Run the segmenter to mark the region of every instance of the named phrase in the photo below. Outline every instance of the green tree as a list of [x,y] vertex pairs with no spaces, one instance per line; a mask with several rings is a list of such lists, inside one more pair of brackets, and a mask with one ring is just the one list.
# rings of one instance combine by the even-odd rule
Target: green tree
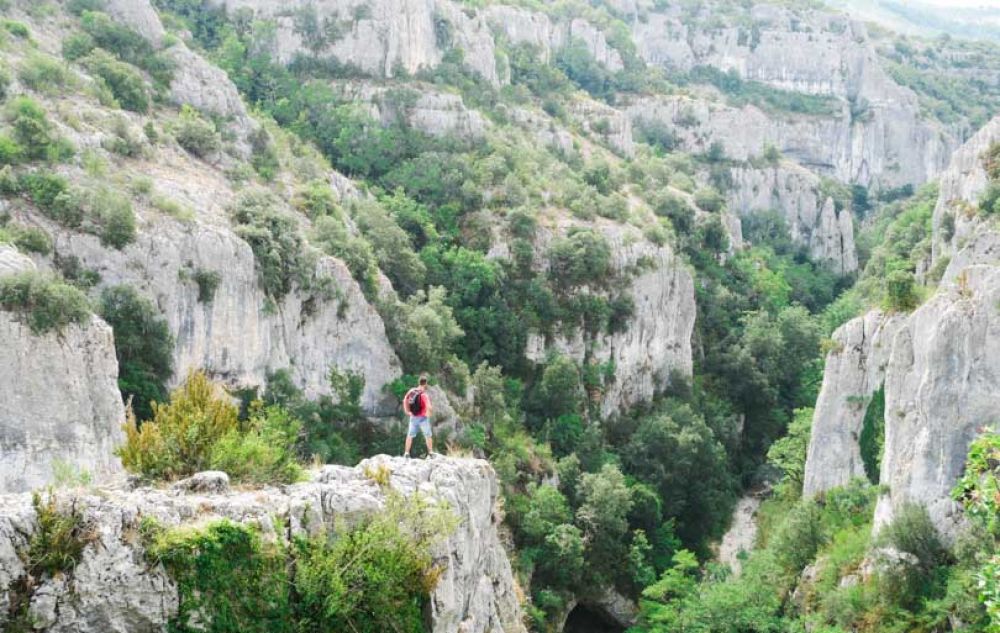
[[173,374],[173,338],[166,321],[150,301],[139,295],[131,286],[120,285],[107,288],[102,292],[100,303],[100,314],[113,328],[115,340],[115,349],[119,367],[119,387],[125,400],[131,399],[133,408],[139,418],[145,420],[153,416],[152,402],[163,402],[166,398],[166,384]]

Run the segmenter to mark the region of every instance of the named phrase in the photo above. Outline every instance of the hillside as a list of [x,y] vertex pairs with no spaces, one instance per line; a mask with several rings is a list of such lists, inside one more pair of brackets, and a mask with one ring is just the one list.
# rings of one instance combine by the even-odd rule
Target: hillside
[[[31,503],[25,494],[0,502],[0,554],[0,620],[18,628],[42,613],[47,631],[75,630],[111,563],[86,536],[88,524],[115,542],[117,512],[129,518],[122,558],[149,558],[137,582],[155,585],[152,610],[130,604],[86,623],[94,630],[198,630],[202,616],[218,631],[270,630],[245,595],[272,595],[278,619],[303,630],[522,631],[617,631],[768,631],[825,625],[827,631],[949,629],[948,615],[985,631],[988,616],[971,583],[993,544],[978,540],[969,556],[955,544],[968,522],[951,496],[979,427],[991,418],[991,350],[993,145],[1000,100],[1000,48],[987,42],[896,35],[811,2],[654,1],[252,0],[0,0],[0,390],[0,492],[25,493],[54,484],[67,488]],[[379,458],[354,469],[388,497],[444,496],[457,516],[408,516],[402,534],[381,509],[348,520],[327,500],[349,481],[321,467],[402,452],[401,397],[420,374],[430,374],[436,449],[453,455],[432,468],[442,485],[409,487],[408,464]],[[826,603],[849,598],[806,575],[823,569],[831,540],[851,538],[851,558],[834,581],[877,561],[886,546],[868,534],[922,520],[941,545],[912,577],[911,602],[859,571],[852,609]],[[748,490],[762,498],[755,551],[738,579],[710,561],[738,500]],[[183,548],[230,536],[245,544],[257,572],[229,588],[193,574]],[[237,488],[201,509],[170,486],[201,471],[225,471]],[[320,482],[317,532],[297,524],[298,493]],[[445,556],[422,533],[471,529]],[[289,509],[266,521],[258,511],[258,495]],[[344,578],[336,560],[364,560],[359,577]],[[33,556],[65,547],[70,554],[33,568]],[[370,588],[356,603],[341,590],[353,581]],[[471,482],[489,467],[468,457],[490,460],[496,479]],[[968,413],[947,412],[970,398]]]

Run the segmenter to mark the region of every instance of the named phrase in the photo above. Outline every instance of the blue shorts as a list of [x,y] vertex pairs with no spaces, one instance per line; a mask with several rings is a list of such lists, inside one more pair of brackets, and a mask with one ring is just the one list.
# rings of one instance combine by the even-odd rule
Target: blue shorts
[[418,430],[422,433],[425,438],[431,437],[431,426],[427,416],[416,416],[410,418],[408,432],[408,437],[416,437]]

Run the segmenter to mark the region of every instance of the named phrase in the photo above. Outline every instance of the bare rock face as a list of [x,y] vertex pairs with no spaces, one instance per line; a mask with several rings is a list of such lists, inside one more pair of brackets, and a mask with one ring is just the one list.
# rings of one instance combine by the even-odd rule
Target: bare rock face
[[[690,377],[692,370],[691,340],[696,312],[693,281],[691,275],[669,247],[658,247],[637,236],[632,230],[608,222],[598,227],[610,244],[614,269],[629,279],[627,291],[635,302],[634,315],[623,332],[598,335],[592,339],[586,338],[578,329],[572,339],[558,334],[549,341],[537,334],[530,335],[526,355],[535,362],[543,362],[550,351],[555,351],[573,358],[576,362],[612,363],[615,369],[614,378],[600,395],[600,410],[603,418],[622,412],[638,404],[650,401],[668,385],[674,376]],[[630,276],[626,273],[641,263],[638,272]]]
[[819,189],[820,180],[812,173],[787,162],[770,168],[734,167],[731,171],[733,186],[729,194],[729,208],[742,215],[755,211],[774,209],[782,212],[786,219],[793,242],[806,245],[814,259],[827,263],[832,270],[842,274],[849,274],[856,271],[858,267],[852,216],[849,210],[837,211],[832,199],[823,199]]
[[556,22],[543,13],[535,12],[518,7],[499,4],[490,6],[485,9],[486,17],[492,25],[506,36],[508,40],[514,44],[525,44],[534,47],[542,61],[548,63],[552,61],[556,52],[576,40],[583,44],[594,60],[613,72],[621,71],[624,67],[621,54],[609,44],[603,32],[591,23],[579,18],[566,22]]
[[631,158],[635,153],[632,120],[620,110],[592,100],[581,100],[574,103],[571,108],[574,116],[583,122],[584,126],[591,134],[600,139],[621,155]]
[[933,222],[934,233],[932,258],[935,262],[945,257],[951,258],[951,277],[966,266],[977,261],[997,261],[996,254],[981,242],[991,240],[996,231],[981,230],[981,222],[976,213],[979,197],[988,185],[988,177],[983,164],[983,155],[992,144],[1000,141],[1000,116],[997,116],[974,135],[954,154],[948,167],[940,176],[938,201],[934,211]]
[[419,90],[408,88],[392,89],[369,82],[353,81],[335,85],[346,102],[366,105],[372,118],[386,124],[401,120],[418,130],[433,136],[451,136],[467,140],[482,139],[485,135],[490,122],[477,111],[466,107],[460,95],[440,91],[429,86]]
[[[82,265],[99,271],[104,285],[129,284],[153,300],[165,316],[175,338],[174,359],[174,382],[182,381],[190,369],[202,369],[232,387],[264,386],[268,373],[287,368],[308,397],[329,393],[330,368],[359,371],[367,378],[361,404],[368,413],[378,415],[393,405],[381,388],[400,375],[400,364],[386,337],[383,322],[341,260],[322,256],[316,263],[315,278],[328,286],[324,292],[294,288],[288,295],[273,302],[260,287],[256,263],[250,246],[225,226],[215,226],[206,221],[189,226],[164,217],[140,231],[136,241],[121,251],[105,249],[96,237],[53,229],[59,253],[76,256]],[[190,279],[197,270],[217,274],[219,282],[210,301],[199,300],[199,285]]]
[[[121,471],[121,464],[112,452],[123,440],[124,408],[117,385],[118,369],[111,328],[96,316],[83,325],[71,324],[61,331],[35,335],[15,313],[0,311],[0,430],[0,492],[19,492],[50,484],[58,471],[101,479]],[[34,268],[32,262],[9,247],[0,246],[0,276]]]
[[823,382],[814,413],[803,486],[803,496],[810,496],[834,487],[845,485],[853,479],[866,477],[859,441],[866,412],[872,396],[884,383],[893,337],[905,320],[904,316],[872,311],[841,326],[833,335],[834,347],[827,355]]
[[958,153],[943,182],[935,218],[937,257],[955,252],[936,294],[911,314],[888,317],[876,311],[847,324],[834,335],[840,347],[828,357],[823,386],[816,409],[806,471],[805,493],[810,494],[840,484],[863,472],[856,445],[864,413],[851,405],[872,393],[885,378],[885,445],[879,480],[888,490],[878,501],[875,517],[876,529],[890,522],[901,505],[915,503],[926,507],[934,524],[945,537],[956,536],[962,517],[950,494],[965,465],[969,445],[980,430],[1000,417],[1000,404],[995,395],[1000,374],[1000,256],[1000,237],[990,223],[976,222],[964,240],[953,245],[941,235],[942,217],[953,201],[975,201],[987,184],[978,159],[1000,130],[996,120]]
[[915,102],[911,109],[895,96],[883,95],[876,98],[882,106],[863,121],[853,123],[849,105],[845,102],[841,103],[839,112],[829,116],[816,116],[782,112],[765,112],[755,106],[733,107],[721,103],[681,96],[653,96],[633,98],[624,108],[633,122],[641,119],[663,123],[672,131],[684,149],[696,153],[705,153],[715,143],[721,143],[728,157],[739,161],[762,156],[768,147],[775,147],[785,156],[808,168],[846,182],[887,187],[922,183],[932,178],[944,168],[955,143],[949,136],[921,119]]
[[[495,473],[486,461],[444,458],[405,461],[380,455],[353,468],[329,466],[313,473],[311,481],[276,489],[207,493],[157,489],[124,490],[104,489],[92,493],[78,492],[61,501],[78,507],[93,530],[94,540],[86,546],[80,564],[59,578],[44,577],[31,599],[30,610],[36,630],[46,633],[133,633],[163,630],[178,608],[177,588],[161,565],[147,564],[137,532],[142,517],[153,517],[168,528],[224,518],[260,528],[265,539],[284,539],[338,529],[342,524],[382,510],[386,499],[385,491],[365,475],[366,469],[384,466],[391,470],[391,487],[408,497],[417,492],[447,503],[461,521],[455,531],[439,545],[433,555],[445,570],[431,598],[433,633],[525,633],[509,560],[498,536],[494,508],[499,488]],[[18,553],[24,552],[37,521],[29,495],[0,496],[0,627],[8,616],[12,584],[26,572]],[[273,517],[283,519],[289,527],[288,534],[275,532]]]
[[[300,55],[313,55],[323,58],[329,57],[353,66],[370,75],[386,78],[397,76],[401,70],[411,74],[437,66],[449,48],[456,47],[463,51],[463,63],[495,86],[508,80],[497,68],[493,36],[485,19],[474,12],[470,16],[458,5],[447,0],[375,0],[359,3],[352,0],[337,0],[315,3],[299,0],[291,3],[278,0],[213,0],[214,4],[225,7],[229,11],[250,8],[259,18],[271,18],[277,22],[276,53],[278,60],[288,63]],[[335,25],[335,35],[310,44],[296,24],[296,11],[314,11],[319,23]]]

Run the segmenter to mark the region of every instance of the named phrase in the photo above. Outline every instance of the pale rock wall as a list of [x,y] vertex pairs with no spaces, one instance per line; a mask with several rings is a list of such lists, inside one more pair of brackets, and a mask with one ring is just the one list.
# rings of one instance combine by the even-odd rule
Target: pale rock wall
[[873,394],[883,385],[894,335],[904,325],[905,317],[901,315],[889,315],[879,311],[872,311],[841,326],[833,335],[833,349],[827,354],[823,382],[814,411],[803,485],[803,496],[810,496],[834,487],[845,485],[853,479],[866,477],[859,442],[867,409]]
[[926,506],[935,525],[944,535],[954,537],[961,522],[959,507],[950,497],[950,492],[963,471],[970,443],[982,429],[1000,420],[1000,403],[995,395],[1000,380],[1000,279],[1000,268],[994,265],[974,265],[965,269],[963,285],[945,283],[934,297],[912,314],[895,338],[886,377],[886,421],[885,448],[880,480],[890,491],[879,500],[876,510],[876,528],[888,523],[903,504],[913,502]]
[[[84,324],[70,324],[60,331],[35,335],[16,313],[0,310],[0,408],[0,492],[21,492],[52,483],[57,470],[102,479],[121,472],[122,466],[113,451],[123,440],[124,409],[117,383],[118,368],[111,328],[95,315]],[[34,269],[34,263],[10,247],[0,245],[0,277]]]
[[888,187],[921,183],[934,177],[946,164],[954,143],[950,137],[919,118],[918,109],[910,110],[891,97],[880,99],[883,109],[876,109],[865,121],[852,123],[849,107],[845,102],[836,116],[814,116],[789,113],[768,113],[752,105],[736,108],[721,103],[683,96],[648,96],[633,98],[623,107],[632,121],[649,120],[663,122],[674,132],[684,150],[704,154],[716,141],[723,145],[727,157],[739,161],[762,156],[769,145],[777,148],[785,157],[817,172],[847,182]]
[[552,63],[557,51],[571,43],[575,39],[582,42],[595,60],[614,73],[624,68],[621,54],[607,42],[605,35],[595,26],[585,20],[577,18],[567,22],[554,21],[547,15],[519,7],[498,4],[486,7],[484,12],[491,25],[504,34],[509,41],[515,45],[524,44],[534,47],[537,51],[541,62]]
[[580,99],[571,104],[570,109],[572,116],[580,121],[584,127],[593,137],[602,141],[624,157],[632,157],[635,153],[632,120],[627,114],[618,109],[597,101]]
[[[106,489],[60,493],[62,504],[73,503],[91,527],[96,540],[86,546],[80,563],[63,577],[42,577],[29,606],[36,630],[45,633],[136,633],[162,630],[178,608],[177,589],[162,566],[147,564],[137,532],[142,517],[153,517],[166,527],[204,523],[223,518],[259,527],[268,540],[320,534],[384,509],[386,493],[364,474],[366,466],[391,468],[391,487],[409,497],[417,492],[447,503],[460,520],[458,528],[433,551],[436,562],[445,568],[431,599],[433,633],[525,633],[510,561],[498,535],[495,507],[499,491],[496,475],[486,461],[468,459],[402,460],[379,455],[352,468],[329,466],[313,472],[310,481],[280,488],[213,493],[189,493],[173,489]],[[0,496],[0,628],[8,616],[11,584],[26,572],[21,555],[38,525],[29,495]],[[274,517],[284,520],[289,532],[274,532]]]
[[421,86],[419,90],[412,87],[394,89],[364,81],[339,82],[334,86],[345,101],[364,105],[372,117],[384,124],[389,124],[401,119],[416,129],[437,137],[452,136],[467,140],[476,140],[484,137],[489,127],[489,122],[479,111],[467,108],[460,95],[440,91],[430,86]]
[[[572,337],[555,335],[549,340],[536,333],[530,335],[525,355],[534,362],[543,362],[551,351],[555,351],[573,358],[576,362],[615,363],[615,378],[601,395],[600,409],[602,418],[624,412],[635,405],[650,401],[669,384],[673,375],[690,377],[692,373],[692,353],[691,342],[696,310],[693,281],[690,273],[676,255],[667,247],[658,247],[645,240],[633,230],[606,222],[594,227],[605,235],[611,247],[613,269],[622,275],[643,259],[650,264],[628,281],[627,293],[635,300],[635,313],[624,332],[598,335],[593,339],[586,339],[578,329]],[[548,239],[542,235],[540,242],[545,243]]]
[[[981,157],[993,143],[1000,142],[1000,116],[993,119],[973,136],[954,154],[948,167],[941,175],[939,181],[939,197],[934,211],[933,222],[934,233],[933,246],[933,261],[949,256],[956,272],[970,263],[969,257],[978,253],[986,256],[988,261],[997,261],[996,255],[983,248],[964,248],[972,241],[978,241],[983,238],[980,219],[976,213],[980,196],[987,186],[988,178]],[[954,220],[954,233],[949,236],[942,226],[947,215]],[[995,232],[986,229],[985,233],[995,236]]]
[[735,167],[730,170],[733,185],[729,193],[729,208],[743,216],[754,211],[774,209],[785,215],[793,242],[806,245],[814,259],[825,262],[838,273],[847,274],[855,272],[858,266],[852,216],[848,209],[837,211],[832,200],[821,198],[819,178],[809,171],[786,162],[777,166],[759,169],[751,167]]
[[[175,338],[173,383],[183,380],[189,370],[201,369],[232,387],[264,386],[267,373],[286,368],[309,397],[330,393],[328,378],[331,367],[361,371],[367,380],[361,403],[369,414],[383,414],[395,405],[381,388],[401,374],[399,362],[386,337],[383,322],[341,260],[322,256],[315,267],[316,278],[329,278],[334,294],[329,297],[297,287],[271,307],[259,283],[254,255],[249,245],[225,226],[202,222],[189,226],[168,218],[159,218],[142,227],[135,242],[120,251],[103,248],[96,237],[53,228],[56,248],[63,256],[75,255],[83,266],[99,271],[102,285],[129,284],[151,299],[164,315]],[[218,273],[220,281],[211,303],[198,302],[199,286],[181,274],[200,270]]]
[[934,523],[946,538],[955,537],[962,522],[959,510],[949,494],[963,471],[970,443],[980,431],[1000,418],[1000,405],[995,396],[1000,373],[1000,312],[1000,237],[992,223],[977,221],[964,229],[964,239],[948,241],[941,236],[941,215],[957,203],[976,201],[987,183],[978,159],[991,141],[1000,137],[1000,126],[996,119],[959,151],[943,179],[935,215],[936,257],[953,255],[937,293],[911,314],[888,318],[876,312],[846,324],[834,338],[845,345],[828,357],[823,387],[816,409],[806,472],[806,493],[815,493],[861,473],[855,440],[863,412],[854,412],[844,403],[849,396],[871,394],[881,380],[884,366],[885,405],[885,446],[879,481],[888,491],[879,499],[875,517],[876,529],[891,521],[897,510],[908,502],[926,506]]

